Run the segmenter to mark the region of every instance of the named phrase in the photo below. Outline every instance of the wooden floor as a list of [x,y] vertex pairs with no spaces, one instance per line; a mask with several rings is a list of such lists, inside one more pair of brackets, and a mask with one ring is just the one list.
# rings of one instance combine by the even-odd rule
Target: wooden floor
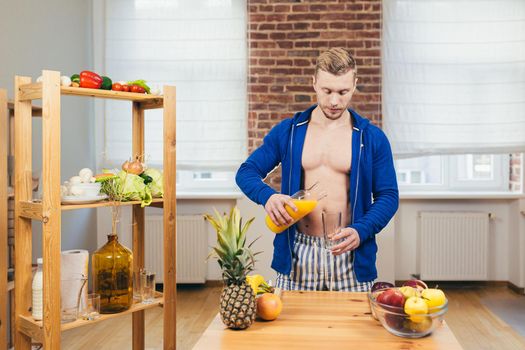
[[[462,346],[467,350],[492,349],[512,350],[525,349],[525,340],[511,328],[479,302],[483,297],[516,298],[516,294],[505,287],[478,287],[467,289],[450,289],[445,291],[449,299],[449,311],[446,316],[446,321]],[[186,286],[178,288],[177,303],[177,349],[191,349],[214,316],[218,311],[218,302],[221,288],[215,287],[204,287]],[[131,349],[131,317],[126,317],[114,319],[89,327],[85,327],[65,332],[62,338],[62,348],[70,350],[81,349],[114,350]],[[162,349],[162,310],[158,308],[147,310],[146,319],[146,349]]]

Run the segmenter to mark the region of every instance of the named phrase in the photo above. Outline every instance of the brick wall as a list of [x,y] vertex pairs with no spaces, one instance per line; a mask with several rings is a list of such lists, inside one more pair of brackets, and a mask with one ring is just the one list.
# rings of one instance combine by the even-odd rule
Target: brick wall
[[510,164],[510,181],[509,186],[511,191],[520,191],[521,189],[521,172],[523,168],[521,158],[519,153],[515,153],[517,154],[511,154],[510,157],[511,157]]
[[[248,36],[249,48],[248,93],[249,106],[248,125],[248,149],[250,153],[262,143],[262,139],[271,128],[282,119],[292,116],[295,112],[303,110],[315,102],[315,96],[312,86],[312,77],[317,56],[328,48],[340,46],[350,48],[353,52],[358,68],[358,88],[354,96],[352,107],[379,126],[381,122],[381,68],[380,64],[381,0],[284,1],[248,0]],[[277,169],[267,181],[279,189],[281,170]]]
[[[358,68],[358,88],[353,98],[352,108],[373,121],[377,125],[381,126],[381,64],[380,60],[381,16],[381,0],[276,0],[248,0],[248,35],[249,49],[248,94],[249,107],[248,118],[248,149],[250,153],[261,144],[263,138],[271,128],[281,120],[292,116],[295,112],[303,110],[315,102],[311,76],[314,71],[315,59],[322,52],[332,47],[343,46],[351,49],[355,56]],[[519,190],[522,167],[519,154],[515,154],[511,156],[510,175],[510,190]],[[278,190],[280,183],[280,167],[268,177],[267,181]]]

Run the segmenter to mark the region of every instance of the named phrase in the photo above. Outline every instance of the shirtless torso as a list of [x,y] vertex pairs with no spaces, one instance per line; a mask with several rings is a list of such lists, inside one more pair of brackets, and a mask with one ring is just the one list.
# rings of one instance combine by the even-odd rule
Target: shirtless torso
[[324,117],[321,110],[317,107],[312,113],[307,132],[302,155],[302,165],[304,172],[304,188],[308,188],[316,182],[320,182],[315,188],[325,190],[328,196],[320,202],[313,212],[298,222],[298,230],[303,233],[315,236],[322,236],[323,230],[321,216],[321,212],[325,211],[329,212],[340,211],[342,215],[342,225],[346,226],[350,223],[349,210],[349,176],[352,154],[352,128],[350,115],[347,110],[336,120],[331,120]]

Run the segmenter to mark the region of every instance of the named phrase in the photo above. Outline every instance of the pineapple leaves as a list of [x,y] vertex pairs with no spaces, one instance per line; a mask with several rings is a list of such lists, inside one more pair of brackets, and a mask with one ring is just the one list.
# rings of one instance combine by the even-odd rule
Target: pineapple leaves
[[253,254],[250,248],[260,237],[258,237],[246,247],[246,237],[248,229],[253,222],[255,218],[252,218],[243,224],[239,209],[237,207],[233,207],[228,215],[223,216],[214,208],[214,215],[204,215],[205,219],[209,222],[216,231],[217,235],[217,243],[208,257],[216,255],[221,270],[224,281],[228,284],[234,283],[239,284],[244,283],[247,274],[254,269],[255,261],[255,257],[258,253]]

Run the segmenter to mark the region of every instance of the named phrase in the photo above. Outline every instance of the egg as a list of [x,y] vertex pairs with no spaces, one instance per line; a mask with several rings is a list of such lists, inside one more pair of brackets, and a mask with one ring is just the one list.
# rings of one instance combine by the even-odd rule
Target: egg
[[91,179],[93,176],[93,172],[91,169],[87,168],[84,168],[79,171],[79,177],[80,177],[82,182],[85,183],[89,183]]
[[61,196],[65,196],[69,195],[69,190],[67,186],[66,185],[62,185],[61,188]]
[[83,181],[82,180],[80,176],[74,176],[69,179],[69,184],[72,185],[79,184]]

